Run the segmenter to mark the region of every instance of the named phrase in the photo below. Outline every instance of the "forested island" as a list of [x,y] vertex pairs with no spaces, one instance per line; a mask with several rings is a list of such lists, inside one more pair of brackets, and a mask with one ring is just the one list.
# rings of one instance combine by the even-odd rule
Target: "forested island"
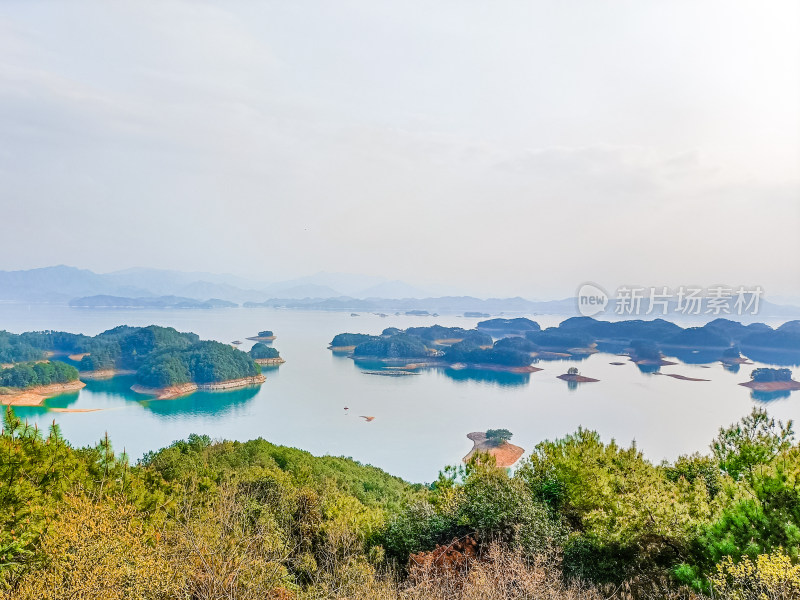
[[[18,377],[21,372],[36,374],[43,369],[37,361],[43,361],[52,356],[81,357],[76,363],[77,368],[57,361],[50,363],[56,376],[76,381],[79,375],[85,378],[110,377],[122,374],[135,374],[134,391],[162,398],[176,397],[199,389],[226,389],[263,383],[264,379],[260,367],[250,354],[215,341],[203,341],[194,333],[179,332],[173,328],[156,326],[134,327],[122,325],[93,336],[53,331],[28,332],[18,335],[0,331],[0,360],[14,364],[8,377]],[[272,359],[277,351],[271,349],[268,353]]]
[[740,384],[741,385],[762,392],[774,392],[800,390],[800,383],[792,379],[792,371],[787,368],[773,369],[775,368],[758,368],[751,371],[751,380]]
[[[686,363],[701,364],[719,361],[728,366],[748,363],[747,357],[777,364],[800,364],[800,321],[790,321],[775,329],[761,323],[746,325],[725,319],[716,319],[701,327],[684,328],[662,319],[649,320],[601,321],[588,317],[568,318],[557,326],[543,329],[536,322],[526,318],[497,318],[479,322],[474,330],[436,325],[426,327],[386,328],[378,335],[359,333],[342,333],[335,336],[328,347],[333,351],[349,353],[355,361],[377,361],[394,365],[406,365],[410,368],[443,366],[456,369],[469,368],[531,373],[540,369],[531,365],[534,361],[583,357],[599,351],[627,355],[643,370],[653,371],[663,366],[677,364],[664,357],[674,357]],[[568,375],[560,376],[564,380],[589,381],[588,377]]]
[[724,600],[797,597],[800,514],[800,450],[791,423],[782,424],[760,409],[719,431],[706,451],[659,463],[650,462],[635,445],[623,446],[592,430],[580,429],[561,438],[539,442],[512,473],[501,467],[495,455],[508,446],[508,430],[477,432],[469,438],[490,452],[475,451],[465,466],[446,467],[431,484],[413,484],[347,458],[313,455],[263,440],[213,442],[209,436],[193,434],[130,464],[126,456],[115,452],[107,435],[95,447],[71,448],[55,423],[46,434],[24,423],[9,409],[4,416],[0,447],[0,599],[40,600],[54,596],[84,598],[88,582],[98,591],[92,598],[214,599],[218,598],[438,600],[442,598],[602,600],[610,598]]
[[283,358],[281,358],[278,350],[261,342],[256,342],[248,353],[253,360],[258,364],[264,366],[271,366],[281,364],[285,362]]
[[350,351],[354,360],[364,362],[377,361],[410,365],[414,368],[444,366],[456,368],[479,368],[517,372],[532,372],[540,369],[530,366],[534,359],[530,352],[493,343],[492,335],[477,329],[468,330],[458,327],[448,327],[435,325],[426,327],[412,327],[402,330],[392,327],[384,329],[378,336],[356,333],[343,333],[334,337],[329,347],[333,350]]

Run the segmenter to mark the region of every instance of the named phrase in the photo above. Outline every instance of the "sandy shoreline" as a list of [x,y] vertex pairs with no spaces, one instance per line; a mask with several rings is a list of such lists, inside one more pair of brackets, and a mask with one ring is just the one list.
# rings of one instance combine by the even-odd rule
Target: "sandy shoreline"
[[653,375],[661,375],[670,377],[676,379],[686,381],[706,382],[711,380],[706,379],[690,377],[678,374],[670,373],[663,373],[657,372]]
[[679,364],[662,358],[657,360],[655,359],[635,359],[634,357],[630,357],[631,361],[638,365],[647,366],[670,366]]
[[787,381],[775,381],[765,382],[751,381],[738,384],[740,385],[758,391],[768,392],[779,391],[787,391],[800,390],[800,382],[791,380]]
[[556,376],[557,378],[565,381],[572,382],[580,383],[589,382],[598,382],[601,380],[580,375],[570,374],[564,374]]
[[508,442],[496,446],[487,440],[485,432],[472,432],[467,434],[467,438],[473,441],[473,447],[467,455],[462,459],[464,463],[468,462],[477,452],[487,453],[495,458],[496,466],[503,468],[508,468],[514,465],[521,457],[524,453],[524,449]]
[[265,337],[257,336],[250,337],[244,338],[251,341],[262,342],[270,342],[275,340],[277,336],[273,335],[274,336],[263,336]]
[[263,374],[257,376],[249,377],[226,381],[202,384],[190,383],[181,384],[162,388],[153,388],[135,384],[130,389],[137,393],[153,396],[158,400],[172,399],[187,395],[197,391],[205,391],[228,390],[263,384],[266,378]]
[[86,384],[79,380],[73,382],[52,384],[45,386],[38,386],[22,390],[9,394],[0,395],[0,405],[23,406],[39,406],[43,403],[45,399],[63,394],[77,391],[83,388]]

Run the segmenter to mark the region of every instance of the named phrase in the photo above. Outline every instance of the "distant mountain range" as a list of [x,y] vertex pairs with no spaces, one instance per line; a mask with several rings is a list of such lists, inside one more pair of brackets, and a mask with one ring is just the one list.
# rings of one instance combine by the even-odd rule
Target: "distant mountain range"
[[96,295],[69,300],[69,306],[76,308],[151,308],[164,309],[168,308],[191,309],[234,308],[240,306],[236,303],[218,299],[211,299],[203,301],[176,296],[143,297],[137,298],[103,295]]
[[[219,308],[240,306],[249,307],[275,307],[314,310],[341,310],[355,312],[476,313],[496,315],[506,313],[574,315],[578,306],[574,297],[549,301],[535,301],[519,297],[482,299],[469,296],[435,296],[406,282],[356,274],[322,273],[285,281],[266,283],[231,275],[139,268],[100,274],[84,269],[61,265],[52,267],[17,271],[0,271],[0,302],[21,302],[69,305],[78,308]],[[758,317],[800,317],[800,307],[775,304],[762,300]],[[601,318],[614,318],[614,302],[613,298],[608,308]],[[670,317],[684,317],[675,311],[675,303],[670,303]],[[719,314],[710,316],[704,313],[698,317],[708,320]],[[633,315],[622,315],[626,318],[637,318]],[[658,314],[642,318],[657,318]]]
[[0,271],[0,301],[68,304],[72,299],[94,296],[114,296],[133,299],[152,297],[173,296],[202,301],[212,298],[236,303],[263,302],[271,298],[306,299],[321,299],[342,296],[361,298],[424,297],[430,293],[400,281],[390,281],[383,278],[352,274],[322,273],[285,281],[268,283],[230,275],[201,272],[188,272],[143,268],[138,268],[100,274],[84,269],[61,265],[37,269],[14,271]]

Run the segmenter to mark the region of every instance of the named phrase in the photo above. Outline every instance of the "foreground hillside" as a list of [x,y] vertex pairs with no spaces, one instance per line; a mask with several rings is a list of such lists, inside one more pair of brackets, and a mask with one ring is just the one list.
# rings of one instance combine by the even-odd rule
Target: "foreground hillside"
[[320,457],[258,439],[247,442],[213,441],[199,434],[147,455],[134,467],[103,438],[95,448],[71,448],[54,424],[47,435],[20,422],[9,408],[0,442],[0,594],[9,599],[76,598],[162,599],[341,598],[431,599],[436,598],[700,598],[709,593],[718,598],[795,598],[800,594],[800,567],[794,566],[800,549],[800,451],[791,428],[757,411],[718,434],[710,455],[683,457],[674,464],[652,465],[635,449],[602,442],[598,434],[582,429],[560,440],[541,442],[513,476],[479,459],[462,468],[447,468],[431,486],[412,485],[375,468],[343,458]]

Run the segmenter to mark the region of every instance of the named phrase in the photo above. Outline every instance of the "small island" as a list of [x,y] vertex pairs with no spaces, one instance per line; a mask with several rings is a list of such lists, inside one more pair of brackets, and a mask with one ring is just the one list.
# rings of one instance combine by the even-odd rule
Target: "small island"
[[792,379],[792,371],[787,368],[756,368],[751,373],[751,381],[738,384],[760,392],[772,392],[800,390],[800,383]]
[[259,342],[268,342],[275,341],[276,337],[273,332],[274,331],[269,330],[259,331],[256,336],[246,338],[247,340]]
[[462,459],[465,464],[471,461],[476,455],[487,454],[494,458],[497,467],[506,468],[510,468],[521,458],[524,453],[524,449],[518,446],[511,444],[509,441],[513,435],[508,429],[490,429],[485,432],[474,432],[467,434],[467,438],[473,441],[473,447],[467,455]]
[[575,367],[570,367],[566,374],[558,375],[557,378],[568,382],[574,383],[578,383],[599,382],[600,380],[593,378],[580,375],[579,370]]
[[284,363],[285,361],[280,355],[278,350],[263,343],[258,342],[250,349],[249,354],[252,359],[258,364],[262,366],[277,366]]

